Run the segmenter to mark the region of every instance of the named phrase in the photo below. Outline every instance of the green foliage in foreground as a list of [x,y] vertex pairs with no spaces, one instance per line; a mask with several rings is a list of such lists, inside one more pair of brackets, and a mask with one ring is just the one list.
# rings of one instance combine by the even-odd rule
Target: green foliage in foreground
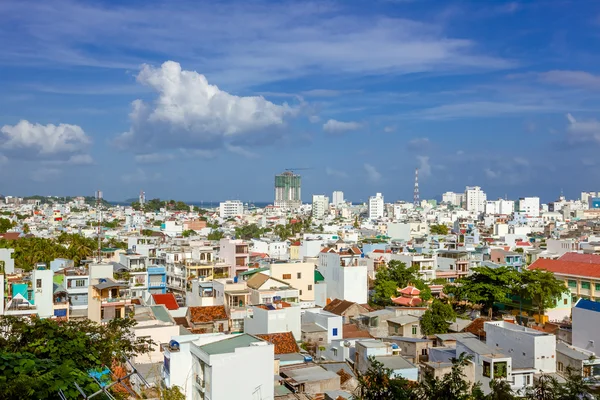
[[135,338],[133,333],[134,319],[114,319],[104,326],[88,320],[80,321],[58,321],[53,319],[25,318],[2,316],[0,320],[0,399],[55,399],[60,388],[69,399],[81,398],[73,383],[77,382],[89,395],[98,390],[98,386],[88,375],[87,371],[121,363],[127,358],[147,352],[152,343],[147,339]]

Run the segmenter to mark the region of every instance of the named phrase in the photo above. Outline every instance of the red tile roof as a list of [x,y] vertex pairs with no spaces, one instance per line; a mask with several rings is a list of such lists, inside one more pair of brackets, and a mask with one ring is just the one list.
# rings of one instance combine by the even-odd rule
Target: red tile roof
[[569,252],[560,257],[559,260],[563,261],[574,262],[578,262],[593,263],[600,264],[600,255],[592,254],[585,254]]
[[413,286],[408,286],[402,289],[397,289],[397,290],[399,293],[413,296],[417,296],[420,295],[420,290],[419,290]]
[[516,246],[531,246],[531,243],[530,242],[522,241],[517,241],[516,244]]
[[298,353],[299,349],[295,339],[292,332],[283,332],[285,333],[262,334],[256,334],[255,336],[260,338],[271,343],[275,345],[274,354],[283,354]]
[[343,327],[343,336],[341,336],[345,339],[360,338],[371,338],[374,337],[370,335],[368,331],[364,330],[360,330],[356,325],[352,324],[344,324]]
[[339,299],[334,299],[322,309],[325,311],[327,311],[337,315],[344,316],[348,309],[354,305],[357,305],[359,309],[359,312],[366,312],[368,311],[358,304],[350,301]]
[[600,278],[600,263],[580,262],[571,262],[562,260],[542,259],[538,259],[533,264],[528,267],[528,269],[542,269],[547,270],[556,274],[587,277]]
[[175,296],[171,293],[167,293],[165,294],[152,294],[155,304],[159,305],[163,305],[169,310],[178,310],[179,307],[176,300]]
[[224,306],[207,306],[201,307],[189,307],[188,312],[190,316],[190,321],[193,323],[206,323],[221,320],[227,320],[228,316]]
[[0,234],[0,239],[11,240],[15,240],[19,239],[20,235],[20,233],[18,232],[6,232],[8,233]]
[[403,306],[412,307],[419,306],[422,302],[421,298],[415,297],[397,297],[391,299],[393,303]]
[[481,338],[485,338],[486,337],[486,333],[484,329],[484,323],[489,319],[481,317],[483,318],[478,318],[472,321],[472,323],[467,326],[467,327],[463,329],[463,332],[471,333]]

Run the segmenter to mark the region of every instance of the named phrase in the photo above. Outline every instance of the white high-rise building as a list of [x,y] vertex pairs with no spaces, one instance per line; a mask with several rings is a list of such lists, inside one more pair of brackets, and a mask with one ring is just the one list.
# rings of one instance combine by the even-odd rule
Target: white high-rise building
[[485,215],[511,215],[514,211],[514,201],[510,200],[499,199],[494,201],[495,200],[486,201],[485,208]]
[[519,199],[519,211],[524,212],[527,216],[534,217],[539,217],[540,213],[540,201],[539,197],[525,197]]
[[242,202],[238,200],[229,200],[220,203],[220,217],[224,219],[243,215],[244,211],[244,207]]
[[472,212],[477,213],[481,213],[485,212],[485,208],[487,199],[486,193],[478,186],[471,187],[467,186],[465,190],[465,204],[466,210]]
[[451,192],[447,192],[442,195],[442,202],[450,204],[454,206],[460,207],[461,206],[464,199],[464,194],[460,193]]
[[322,219],[328,211],[329,205],[329,198],[324,195],[313,195],[312,200],[312,217],[316,219]]
[[371,196],[369,199],[368,215],[370,220],[374,220],[382,218],[384,214],[384,198],[381,193],[377,193],[376,196]]
[[344,202],[344,193],[341,191],[334,191],[332,197],[332,204],[337,207],[343,204]]

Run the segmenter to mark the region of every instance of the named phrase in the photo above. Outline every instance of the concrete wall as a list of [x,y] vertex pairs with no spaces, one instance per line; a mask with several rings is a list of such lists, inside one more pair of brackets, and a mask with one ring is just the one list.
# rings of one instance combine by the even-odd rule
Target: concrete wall
[[4,261],[4,273],[8,275],[10,274],[14,274],[14,263],[13,254],[15,250],[10,248],[11,249],[7,249],[4,248],[0,249],[0,261]]
[[[314,275],[315,265],[312,263],[278,263],[270,265],[271,277],[281,280],[289,284],[294,288],[301,290],[300,299],[301,301],[312,302],[315,300],[315,294]],[[290,279],[285,279],[282,277],[286,274],[292,275]]]
[[251,334],[265,334],[289,332],[291,331],[297,341],[301,339],[301,316],[301,307],[290,307],[274,310],[265,310],[259,307],[253,307],[253,315],[245,318],[244,323],[244,332]]
[[307,310],[302,316],[302,323],[315,323],[326,329],[328,336],[327,343],[329,343],[333,340],[342,339],[343,335],[342,329],[343,323],[342,317],[328,312],[316,309],[318,310]]
[[178,325],[168,325],[160,326],[154,323],[146,326],[137,324],[134,328],[134,334],[136,338],[148,337],[156,343],[151,351],[145,354],[134,357],[133,362],[141,364],[161,362],[163,359],[163,355],[160,347],[161,343],[169,343],[172,337],[179,335],[180,330]]
[[600,356],[600,328],[600,313],[598,312],[588,310],[575,307],[572,310],[572,336],[573,346],[589,351],[594,352],[596,356]]
[[532,366],[538,371],[542,371],[546,373],[552,373],[556,372],[556,336],[541,332],[518,325],[506,323],[502,321],[495,322],[485,322],[484,329],[486,333],[486,344],[492,348],[497,347],[501,349],[502,353],[510,356],[521,364],[525,365]]

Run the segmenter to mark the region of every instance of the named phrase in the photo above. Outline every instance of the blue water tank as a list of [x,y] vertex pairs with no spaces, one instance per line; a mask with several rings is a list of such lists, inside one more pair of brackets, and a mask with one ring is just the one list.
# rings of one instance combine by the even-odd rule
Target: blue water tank
[[304,361],[307,362],[312,362],[313,360],[313,358],[309,355],[304,355]]
[[233,280],[235,282],[233,283],[238,283],[238,278],[236,275]]
[[394,343],[392,343],[391,346],[392,349],[399,349],[399,348],[398,344]]

